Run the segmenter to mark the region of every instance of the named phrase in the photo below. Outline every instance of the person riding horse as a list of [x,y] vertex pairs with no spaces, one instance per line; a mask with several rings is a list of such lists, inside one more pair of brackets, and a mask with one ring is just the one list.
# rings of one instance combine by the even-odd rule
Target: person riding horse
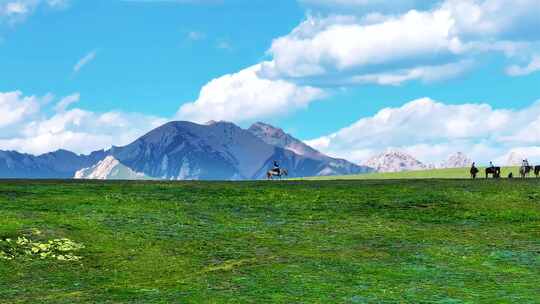
[[288,171],[285,169],[280,167],[279,163],[275,160],[273,162],[273,168],[268,171],[267,172],[266,176],[269,180],[273,179],[274,176],[281,178],[280,179],[284,176],[288,176]]
[[486,168],[485,169],[485,173],[486,179],[488,178],[490,174],[494,177],[492,178],[500,178],[501,170],[501,168],[499,167],[494,166],[494,165],[490,160],[490,165]]
[[521,178],[526,178],[529,174],[534,168],[531,166],[530,165],[527,159],[525,159],[522,161],[522,165],[519,171]]
[[476,177],[479,171],[479,170],[476,166],[474,161],[471,166],[470,172],[472,179],[476,179]]
[[281,173],[280,172],[280,167],[278,162],[276,161],[278,160],[274,160],[273,163],[273,168],[272,170],[277,174]]

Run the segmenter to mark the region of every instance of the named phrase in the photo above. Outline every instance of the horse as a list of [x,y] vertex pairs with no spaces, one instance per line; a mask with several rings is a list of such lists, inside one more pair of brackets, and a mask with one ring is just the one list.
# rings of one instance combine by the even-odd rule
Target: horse
[[470,172],[471,177],[472,179],[476,179],[477,175],[479,171],[480,170],[476,167],[471,167]]
[[540,165],[538,165],[534,167],[534,173],[537,179],[540,175]]
[[519,172],[522,179],[526,178],[533,169],[533,167],[528,165],[524,166],[521,166],[519,170]]
[[285,169],[279,169],[275,170],[269,170],[266,175],[268,180],[273,180],[273,177],[276,176],[280,179],[284,176],[288,176],[288,171]]
[[500,178],[501,170],[501,168],[499,167],[489,167],[485,169],[485,173],[486,179],[488,178],[490,174],[494,177],[492,178]]

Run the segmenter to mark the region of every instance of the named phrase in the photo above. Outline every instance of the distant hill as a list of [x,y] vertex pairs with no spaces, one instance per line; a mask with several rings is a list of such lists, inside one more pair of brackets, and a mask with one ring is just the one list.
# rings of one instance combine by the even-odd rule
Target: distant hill
[[523,160],[527,159],[527,157],[521,153],[519,153],[514,151],[510,153],[507,158],[506,163],[507,166],[519,166],[521,165]]
[[106,157],[107,152],[103,151],[98,151],[94,152],[89,155],[79,155],[69,151],[62,150],[48,153],[37,156],[21,153],[14,151],[0,151],[0,178],[69,178],[73,177],[76,171],[85,167],[91,166]]
[[457,152],[457,153],[450,155],[447,160],[440,164],[439,168],[460,168],[469,167],[471,166],[473,161],[463,153],[461,152]]
[[398,172],[407,171],[424,170],[428,168],[427,166],[415,158],[411,155],[401,151],[393,150],[389,150],[387,151],[375,156],[363,163],[363,165],[374,169],[378,172]]
[[[203,179],[234,180],[257,179],[263,178],[267,170],[272,167],[272,163],[275,159],[282,167],[287,168],[291,176],[306,176],[321,175],[329,170],[334,174],[349,174],[366,172],[370,169],[354,165],[341,167],[333,163],[333,159],[321,154],[314,158],[312,154],[302,155],[283,147],[278,143],[267,142],[263,136],[254,134],[253,129],[245,130],[230,122],[213,122],[203,125],[187,122],[171,122],[153,130],[132,143],[124,147],[115,147],[109,152],[121,162],[134,170],[155,178],[170,179]],[[296,141],[292,136],[290,141]]]

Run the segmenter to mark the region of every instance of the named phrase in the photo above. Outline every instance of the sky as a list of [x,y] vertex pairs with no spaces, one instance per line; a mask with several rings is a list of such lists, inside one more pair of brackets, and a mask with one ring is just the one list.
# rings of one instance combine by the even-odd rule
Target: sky
[[540,162],[540,3],[536,0],[278,0],[0,0],[0,149],[37,154],[62,149],[83,153],[126,144],[163,123],[172,120],[186,120],[202,123],[211,120],[231,121],[245,128],[255,121],[264,121],[280,127],[325,153],[360,163],[387,149],[397,149],[410,153],[422,161],[436,163],[456,152],[463,152],[481,164],[492,160],[503,165],[511,155]]

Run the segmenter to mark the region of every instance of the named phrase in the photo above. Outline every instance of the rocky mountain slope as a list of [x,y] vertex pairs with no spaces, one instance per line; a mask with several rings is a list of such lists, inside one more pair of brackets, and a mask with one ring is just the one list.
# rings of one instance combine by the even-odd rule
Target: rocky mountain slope
[[387,151],[375,156],[363,163],[364,166],[370,167],[374,169],[378,172],[397,172],[419,170],[424,170],[429,167],[416,159],[412,156],[404,152],[393,150],[389,150]]
[[151,131],[134,142],[124,147],[113,147],[109,152],[123,164],[136,171],[155,178],[182,180],[186,179],[221,180],[238,180],[263,178],[267,170],[271,168],[274,160],[278,161],[281,166],[288,169],[290,176],[297,177],[318,175],[326,173],[331,174],[344,174],[364,172],[368,169],[353,165],[341,165],[337,159],[335,164],[331,162],[329,158],[322,155],[301,155],[279,145],[269,143],[254,135],[252,131],[243,129],[230,122],[212,122],[202,125],[189,122],[171,122]]
[[262,164],[275,153],[273,146],[266,145],[248,132],[231,123],[219,122],[205,125],[201,125],[189,122],[170,122],[151,131],[134,142],[124,147],[113,147],[109,152],[121,162],[134,170],[156,178],[180,180],[189,179],[217,179],[222,180],[249,179],[255,177]]
[[463,153],[459,152],[449,155],[447,159],[438,165],[426,164],[420,161],[413,156],[402,151],[394,150],[390,150],[375,156],[362,164],[371,167],[380,172],[394,172],[411,171],[433,169],[458,168],[470,167],[472,160]]
[[301,141],[286,133],[281,129],[261,122],[257,122],[250,127],[248,131],[268,144],[282,148],[293,152],[299,155],[321,161],[326,165],[315,175],[321,176],[332,175],[340,175],[366,173],[372,171],[372,169],[364,166],[357,165],[342,159],[331,158],[318,151]]
[[281,129],[265,123],[261,122],[257,122],[249,127],[248,131],[268,144],[280,147],[291,151],[299,155],[314,158],[322,158],[326,157],[326,156],[303,142],[286,133]]
[[439,167],[442,168],[461,168],[470,167],[473,161],[463,153],[461,152],[457,152],[457,153],[450,155],[447,160],[441,163]]

